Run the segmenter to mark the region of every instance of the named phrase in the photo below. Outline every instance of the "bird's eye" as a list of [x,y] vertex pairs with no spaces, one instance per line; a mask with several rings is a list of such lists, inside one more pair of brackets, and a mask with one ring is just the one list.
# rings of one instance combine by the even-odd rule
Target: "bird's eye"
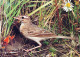
[[21,18],[24,19],[24,17]]

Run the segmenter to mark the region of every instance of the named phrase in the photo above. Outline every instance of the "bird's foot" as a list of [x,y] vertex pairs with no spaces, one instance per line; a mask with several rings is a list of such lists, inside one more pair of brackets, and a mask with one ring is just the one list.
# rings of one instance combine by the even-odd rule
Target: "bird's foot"
[[33,49],[26,49],[28,50],[24,49],[23,50],[27,52],[33,51],[31,50]]

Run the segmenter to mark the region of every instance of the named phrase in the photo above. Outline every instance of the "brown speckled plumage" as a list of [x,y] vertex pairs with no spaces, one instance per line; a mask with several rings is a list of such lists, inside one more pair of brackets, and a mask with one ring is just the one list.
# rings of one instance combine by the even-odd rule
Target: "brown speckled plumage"
[[[69,39],[73,39],[71,37],[63,36],[57,36],[57,35],[50,32],[37,26],[37,25],[32,24],[32,23],[29,16],[17,16],[19,17],[15,17],[13,18],[17,19],[21,21],[20,31],[25,37],[34,41],[38,43],[40,45],[31,49],[30,50],[40,47],[41,47],[42,44],[39,42],[42,40],[44,40],[52,38],[60,38]],[[27,50],[26,49],[26,51],[27,51]]]

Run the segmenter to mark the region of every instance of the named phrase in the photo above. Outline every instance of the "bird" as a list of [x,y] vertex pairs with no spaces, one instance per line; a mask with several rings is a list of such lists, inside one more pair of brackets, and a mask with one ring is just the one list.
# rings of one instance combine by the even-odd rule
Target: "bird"
[[40,41],[45,40],[52,38],[57,38],[70,39],[74,39],[72,37],[66,36],[59,36],[47,30],[37,26],[38,25],[33,24],[30,17],[27,15],[19,15],[21,16],[13,17],[13,18],[18,20],[22,23],[21,24],[19,29],[21,34],[23,34],[24,37],[29,39],[35,41],[39,46],[34,47],[30,49],[25,50],[27,49],[23,49],[26,51],[30,51],[37,48],[41,47],[42,45]]

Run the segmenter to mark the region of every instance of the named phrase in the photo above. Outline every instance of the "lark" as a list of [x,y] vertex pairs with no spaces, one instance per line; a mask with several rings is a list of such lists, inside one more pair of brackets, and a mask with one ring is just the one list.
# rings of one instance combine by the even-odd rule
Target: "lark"
[[24,35],[22,36],[26,36],[24,37],[30,39],[34,41],[38,44],[40,45],[35,47],[34,47],[30,49],[25,50],[24,48],[25,51],[30,51],[37,48],[41,47],[42,45],[40,42],[40,41],[45,40],[52,38],[57,38],[70,39],[74,39],[72,37],[64,36],[59,36],[50,32],[47,30],[39,27],[31,22],[31,20],[29,16],[26,15],[22,16],[24,15],[15,17],[13,18],[17,19],[21,21],[20,30],[20,32]]

